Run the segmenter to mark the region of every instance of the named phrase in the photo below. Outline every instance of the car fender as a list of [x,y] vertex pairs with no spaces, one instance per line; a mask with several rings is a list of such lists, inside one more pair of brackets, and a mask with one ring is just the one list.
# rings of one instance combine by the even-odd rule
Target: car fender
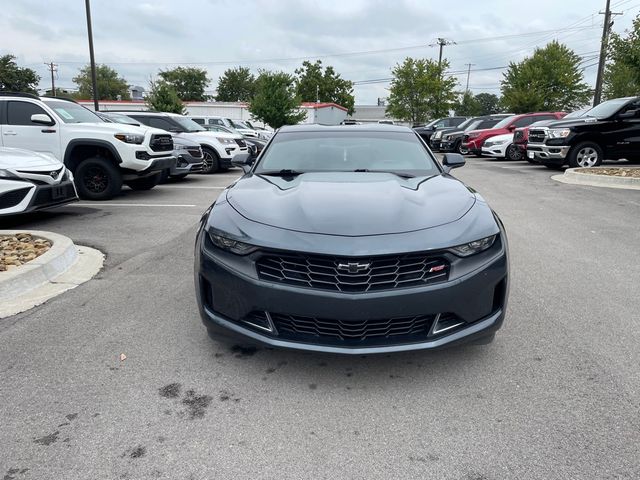
[[63,162],[65,166],[70,167],[71,161],[71,157],[73,150],[77,147],[87,146],[104,148],[110,152],[118,165],[122,164],[122,159],[119,152],[113,144],[105,140],[86,138],[81,138],[79,139],[72,139],[67,145],[65,150]]

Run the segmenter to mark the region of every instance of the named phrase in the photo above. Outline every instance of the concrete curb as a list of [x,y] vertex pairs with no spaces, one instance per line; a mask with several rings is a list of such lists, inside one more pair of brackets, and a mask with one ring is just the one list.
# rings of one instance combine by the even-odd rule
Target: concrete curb
[[44,238],[52,242],[52,246],[49,251],[24,265],[6,272],[0,272],[0,319],[27,310],[87,281],[98,273],[102,267],[105,256],[97,250],[87,247],[77,246],[67,237],[55,233],[42,231],[8,230],[0,230],[0,234],[10,235],[18,233],[29,233],[36,237]]
[[569,168],[561,175],[555,175],[551,177],[554,180],[562,183],[580,185],[625,189],[640,190],[640,178],[622,177],[602,175],[593,174],[580,168]]

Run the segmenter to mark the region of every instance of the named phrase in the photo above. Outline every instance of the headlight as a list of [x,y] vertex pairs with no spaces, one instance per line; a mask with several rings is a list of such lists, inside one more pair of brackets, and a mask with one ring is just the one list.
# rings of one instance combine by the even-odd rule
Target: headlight
[[226,145],[229,144],[234,144],[236,143],[234,139],[224,138],[220,137],[216,137],[217,141],[221,143]]
[[442,137],[443,133],[442,131],[438,131],[434,134],[434,138],[436,139],[440,139]]
[[571,133],[571,129],[549,129],[548,132],[548,137],[551,138],[566,138]]
[[492,246],[495,241],[496,235],[493,235],[488,237],[465,244],[450,248],[450,251],[459,256],[463,257],[467,257],[481,252],[486,250]]
[[446,134],[443,134],[442,136],[442,140],[449,140],[450,136],[451,135]]
[[5,169],[0,169],[0,178],[11,179],[19,179],[21,178],[10,171]]
[[252,245],[235,240],[229,238],[213,232],[208,232],[209,237],[214,245],[223,250],[239,255],[246,255],[253,252],[258,248]]
[[136,134],[123,133],[119,133],[114,135],[114,137],[121,141],[132,144],[142,144],[144,140],[144,135]]

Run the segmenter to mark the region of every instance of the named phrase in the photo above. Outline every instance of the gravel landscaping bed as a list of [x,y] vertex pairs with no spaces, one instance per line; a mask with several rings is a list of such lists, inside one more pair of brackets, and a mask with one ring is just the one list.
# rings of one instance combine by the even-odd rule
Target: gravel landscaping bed
[[12,269],[24,264],[34,259],[48,251],[51,247],[51,241],[42,238],[34,237],[30,234],[24,233],[13,235],[0,235],[0,272]]
[[575,169],[576,172],[596,175],[615,176],[631,178],[640,178],[640,167],[597,167],[595,168],[579,168]]

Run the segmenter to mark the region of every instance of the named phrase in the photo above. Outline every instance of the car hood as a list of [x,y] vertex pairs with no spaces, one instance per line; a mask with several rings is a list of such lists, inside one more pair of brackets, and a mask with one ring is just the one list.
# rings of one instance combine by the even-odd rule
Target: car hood
[[[80,123],[73,123],[73,132],[92,132],[96,131],[103,132],[124,133],[138,134],[145,135],[146,132],[150,130],[150,127],[144,127],[126,124],[103,122],[84,122]],[[162,133],[166,133],[163,130]]]
[[4,168],[9,169],[25,169],[42,167],[59,168],[63,164],[51,155],[28,150],[13,148],[0,148],[0,169]]
[[362,236],[409,232],[430,228],[456,221],[465,215],[474,205],[476,197],[463,183],[448,175],[404,179],[392,174],[382,173],[330,172],[326,173],[308,173],[289,178],[255,175],[246,175],[227,190],[226,199],[237,212],[249,220],[284,229],[307,233],[348,236]]
[[554,121],[545,127],[552,128],[563,128],[583,125],[587,123],[597,123],[603,121],[597,119],[593,117],[581,117],[577,118],[572,118],[565,120],[560,120]]

